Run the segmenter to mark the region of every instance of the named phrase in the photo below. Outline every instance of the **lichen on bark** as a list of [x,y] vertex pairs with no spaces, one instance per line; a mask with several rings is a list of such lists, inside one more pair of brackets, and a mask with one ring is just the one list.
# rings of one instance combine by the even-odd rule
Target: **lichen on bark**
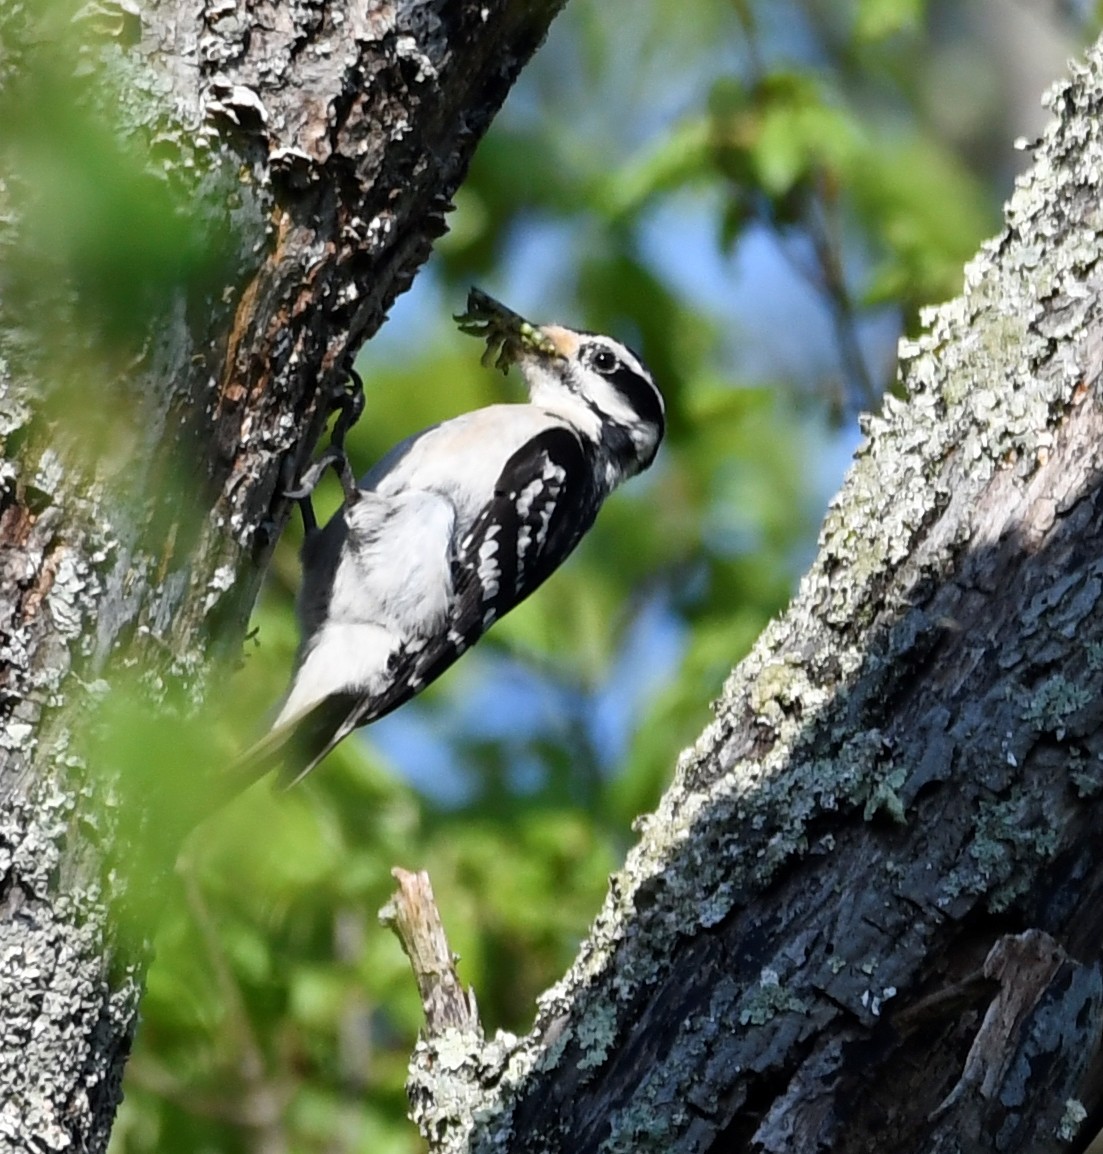
[[[1006,228],[967,266],[962,296],[924,315],[922,333],[902,343],[900,388],[865,425],[866,438],[823,526],[819,554],[787,612],[772,624],[726,684],[714,721],[685,755],[657,812],[639,822],[640,836],[567,976],[541,998],[532,1034],[496,1052],[472,1046],[467,1099],[448,1092],[453,1121],[433,1150],[845,1150],[942,1148],[951,1134],[963,1149],[1060,1149],[1061,1104],[1098,1108],[1098,1080],[1084,1076],[1099,1047],[1100,1006],[1098,788],[1089,767],[1103,763],[1103,681],[1095,654],[1103,637],[1103,540],[1100,255],[1103,238],[1103,51],[1097,46],[1048,97],[1055,116],[1007,207]],[[1017,1020],[987,1046],[995,1077],[980,1090],[964,1079],[960,1061],[991,998],[991,986],[973,976],[1019,932],[1044,935],[1062,960]],[[422,1043],[413,1076],[420,1087],[435,1056]]]

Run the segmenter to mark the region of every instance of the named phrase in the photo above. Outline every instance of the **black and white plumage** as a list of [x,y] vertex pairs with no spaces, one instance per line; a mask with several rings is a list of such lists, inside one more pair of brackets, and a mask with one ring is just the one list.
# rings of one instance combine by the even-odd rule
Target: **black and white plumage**
[[530,393],[528,403],[493,405],[446,421],[414,435],[391,450],[351,491],[342,510],[305,540],[299,610],[302,638],[291,686],[271,730],[243,759],[259,772],[281,762],[294,781],[306,774],[347,734],[398,707],[440,675],[496,621],[535,590],[560,566],[592,525],[604,500],[621,482],[651,465],[665,430],[664,402],[646,367],[630,349],[609,337],[554,326],[535,327],[474,289],[460,327],[488,340],[486,359],[496,354],[499,368],[517,362]]

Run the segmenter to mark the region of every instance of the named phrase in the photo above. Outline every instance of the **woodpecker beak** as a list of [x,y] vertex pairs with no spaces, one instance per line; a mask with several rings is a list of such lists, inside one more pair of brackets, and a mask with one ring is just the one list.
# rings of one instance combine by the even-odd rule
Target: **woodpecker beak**
[[518,362],[527,355],[534,354],[545,357],[566,357],[577,344],[577,338],[567,330],[555,326],[537,327],[474,286],[469,292],[466,311],[454,317],[461,331],[486,340],[487,346],[482,358],[483,365],[493,365],[505,373],[511,364]]

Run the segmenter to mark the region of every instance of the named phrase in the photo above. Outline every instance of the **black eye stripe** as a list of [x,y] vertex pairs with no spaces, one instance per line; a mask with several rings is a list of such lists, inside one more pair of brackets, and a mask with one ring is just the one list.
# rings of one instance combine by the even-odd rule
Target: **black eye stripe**
[[615,371],[605,377],[628,402],[631,407],[642,420],[657,427],[661,431],[665,429],[665,419],[662,401],[657,389],[652,383],[625,365],[619,365]]
[[[659,430],[660,436],[665,432],[665,418],[663,402],[658,390],[647,377],[623,362],[614,350],[602,342],[596,341],[588,344],[584,351],[585,359],[625,400],[642,421],[653,425]],[[629,348],[628,353],[640,364],[644,362]],[[607,358],[612,362],[607,367],[597,362]]]

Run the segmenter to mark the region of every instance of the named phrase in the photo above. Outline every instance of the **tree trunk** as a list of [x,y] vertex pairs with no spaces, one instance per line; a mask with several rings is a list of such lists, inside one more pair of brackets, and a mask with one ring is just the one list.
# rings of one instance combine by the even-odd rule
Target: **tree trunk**
[[1068,1149],[1103,1103],[1099,1041],[1103,1017],[1103,841],[1098,836],[1103,778],[1103,306],[1100,299],[1103,184],[1103,49],[1050,97],[1056,117],[1008,206],[1006,230],[968,266],[963,296],[926,316],[924,335],[901,346],[903,399],[887,398],[822,529],[820,553],[788,611],[770,626],[727,684],[713,722],[679,762],[676,779],[632,851],[570,973],[543,997],[532,1034],[483,1043],[477,1024],[427,1031],[415,1053],[410,1091],[415,1114],[434,1151],[898,1151],[1044,1151]]
[[[16,3],[0,15],[8,56],[0,77],[0,105],[7,114],[40,96],[43,110],[67,99],[63,120],[78,153],[87,108],[110,109],[110,144],[96,179],[115,180],[125,158],[143,157],[132,208],[140,216],[159,195],[167,209],[153,231],[181,226],[180,238],[139,268],[127,245],[146,242],[138,220],[123,219],[89,282],[40,262],[54,220],[36,240],[28,223],[47,188],[32,171],[3,173],[0,183],[5,298],[0,334],[0,427],[5,443],[0,511],[0,685],[0,1143],[35,1150],[102,1150],[110,1131],[140,994],[143,950],[120,939],[111,911],[125,885],[103,864],[106,848],[132,837],[134,791],[118,794],[110,746],[98,765],[80,753],[99,716],[93,707],[124,673],[166,716],[201,699],[236,657],[267,554],[288,512],[281,491],[312,451],[352,353],[371,335],[427,255],[478,140],[563,0],[374,0],[369,4],[192,5],[154,0],[144,5],[100,3],[80,9],[74,40],[50,44],[57,31]],[[181,759],[148,767],[150,785],[202,780],[202,769]],[[137,354],[104,353],[103,332],[121,327]],[[64,93],[43,87],[47,64],[65,81]],[[96,333],[69,321],[97,307]],[[174,264],[203,275],[160,283]],[[31,303],[47,299],[58,310],[43,319]],[[79,209],[90,211],[97,185],[91,181]],[[119,297],[96,294],[106,278]],[[80,375],[78,386],[58,385],[65,374]],[[17,257],[33,272],[20,284]],[[189,237],[199,255],[187,265]]]

